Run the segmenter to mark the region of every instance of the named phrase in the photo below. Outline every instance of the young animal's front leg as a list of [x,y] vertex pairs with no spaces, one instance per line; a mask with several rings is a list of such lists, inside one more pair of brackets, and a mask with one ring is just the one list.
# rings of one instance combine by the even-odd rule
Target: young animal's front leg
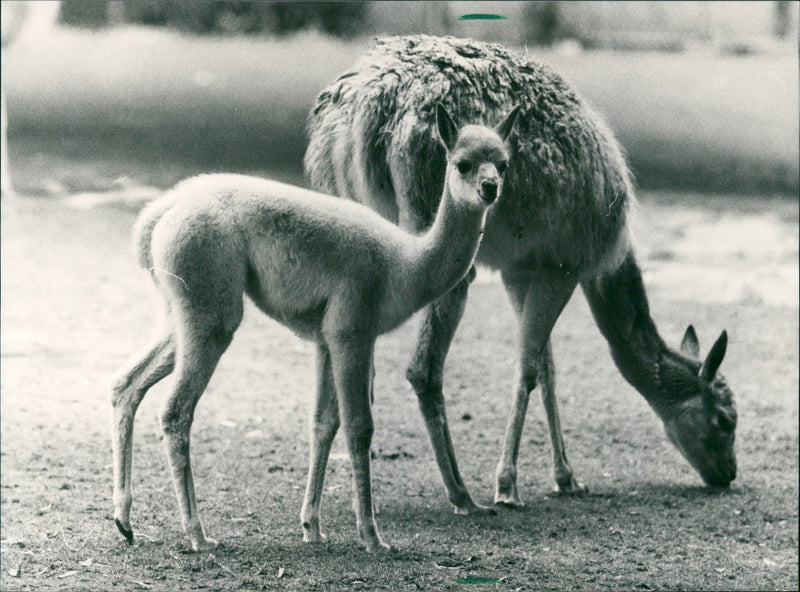
[[331,446],[340,424],[336,392],[329,351],[325,345],[319,344],[317,350],[317,388],[315,404],[311,420],[311,443],[308,479],[301,514],[304,542],[320,542],[327,539],[320,529],[320,505],[326,468]]
[[467,514],[494,513],[493,509],[478,505],[472,499],[460,475],[447,421],[443,391],[443,366],[454,335],[465,308],[468,286],[474,270],[470,270],[470,275],[461,281],[453,290],[425,309],[416,351],[407,373],[407,377],[416,393],[439,468],[450,500],[455,507],[456,513]]
[[389,549],[389,546],[382,541],[375,522],[370,469],[370,447],[374,429],[371,410],[370,391],[374,339],[357,336],[336,337],[327,341],[330,349],[332,367],[339,403],[340,414],[346,433],[353,471],[355,495],[355,507],[358,533],[366,545],[368,551],[373,552]]

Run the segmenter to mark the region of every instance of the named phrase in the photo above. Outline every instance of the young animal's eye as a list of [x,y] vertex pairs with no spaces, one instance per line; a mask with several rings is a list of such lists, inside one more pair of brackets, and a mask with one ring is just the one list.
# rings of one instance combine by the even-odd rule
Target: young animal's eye
[[458,162],[456,166],[457,166],[459,173],[463,175],[468,173],[471,169],[471,164],[467,161],[463,160]]
[[505,162],[501,162],[497,165],[497,169],[500,175],[504,174],[508,166],[508,163],[504,161]]

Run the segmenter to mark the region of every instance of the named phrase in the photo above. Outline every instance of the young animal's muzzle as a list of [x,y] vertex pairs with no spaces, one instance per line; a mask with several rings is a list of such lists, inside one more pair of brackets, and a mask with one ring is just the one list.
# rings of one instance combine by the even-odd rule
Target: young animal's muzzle
[[481,182],[481,189],[479,193],[480,196],[486,203],[491,204],[497,199],[498,193],[498,184],[492,181],[485,180]]

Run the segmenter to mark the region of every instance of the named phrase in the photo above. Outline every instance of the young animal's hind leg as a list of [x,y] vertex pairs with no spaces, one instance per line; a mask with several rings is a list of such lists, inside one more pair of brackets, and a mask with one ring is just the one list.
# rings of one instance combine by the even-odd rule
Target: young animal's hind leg
[[134,420],[137,409],[147,391],[160,380],[171,373],[174,367],[175,340],[173,333],[167,332],[146,349],[144,353],[133,358],[129,365],[114,382],[112,388],[113,421],[112,426],[112,437],[114,488],[113,496],[115,524],[131,545],[133,541],[133,535],[130,519],[130,511],[132,503],[131,478],[132,464],[132,444]]
[[234,332],[241,318],[241,303],[236,323],[228,323],[216,319],[212,322],[203,323],[193,319],[189,319],[180,336],[175,383],[162,415],[162,425],[165,435],[166,448],[183,527],[195,551],[207,550],[218,545],[215,540],[206,537],[201,520],[198,514],[190,457],[190,433],[196,404],[203,393],[222,355],[231,341]]
[[339,427],[340,421],[330,353],[325,345],[319,344],[317,351],[317,388],[315,404],[311,421],[311,441],[308,480],[301,515],[301,520],[305,542],[321,542],[327,538],[320,531],[320,506],[327,463],[332,443]]
[[161,287],[169,301],[177,337],[175,381],[161,417],[166,448],[183,527],[195,552],[216,547],[216,541],[206,537],[197,509],[190,457],[190,434],[195,408],[243,316],[243,298],[247,272],[246,257],[239,233],[230,231],[229,222],[224,216],[209,216],[205,218],[199,216],[191,219],[193,224],[163,220],[153,233],[153,262],[159,276]]

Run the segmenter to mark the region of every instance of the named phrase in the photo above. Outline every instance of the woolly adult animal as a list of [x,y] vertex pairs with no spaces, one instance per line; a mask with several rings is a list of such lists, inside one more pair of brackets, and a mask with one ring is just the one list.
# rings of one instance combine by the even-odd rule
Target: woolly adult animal
[[[458,121],[491,119],[512,105],[521,105],[518,132],[510,143],[513,167],[508,170],[505,193],[489,214],[477,262],[498,270],[519,319],[519,353],[514,403],[496,476],[495,503],[521,505],[516,486],[516,463],[529,395],[539,383],[549,425],[557,491],[582,491],[566,458],[554,390],[550,332],[578,283],[582,286],[596,320],[624,377],[641,393],[662,420],[669,438],[709,485],[726,486],[736,477],[734,438],[736,414],[731,391],[718,371],[728,339],[723,331],[704,363],[699,360],[693,328],[689,327],[681,353],[663,342],[652,320],[628,228],[628,210],[635,199],[626,162],[610,129],[555,72],[531,59],[495,44],[419,35],[378,40],[377,45],[319,95],[308,122],[309,144],[305,157],[306,175],[314,188],[364,203],[410,232],[423,232],[434,219],[445,157],[434,136],[434,104],[444,102]],[[417,347],[407,375],[417,394],[451,502],[462,512],[480,511],[461,481],[446,422],[442,389],[442,369],[453,335],[464,311],[468,279],[426,309]]]
[[161,419],[183,527],[195,551],[213,548],[217,542],[207,537],[197,511],[190,459],[190,433],[195,406],[242,319],[244,293],[265,313],[317,344],[317,394],[311,425],[310,467],[301,518],[305,541],[321,541],[319,508],[329,450],[342,418],[354,473],[357,531],[370,552],[389,547],[380,538],[373,513],[369,454],[373,429],[371,405],[374,342],[379,335],[392,330],[425,305],[449,291],[470,269],[479,246],[487,210],[501,193],[508,155],[505,143],[519,111],[515,107],[494,130],[470,124],[459,130],[443,107],[438,106],[437,129],[447,157],[440,207],[433,225],[422,237],[408,234],[364,206],[281,183],[237,175],[207,175],[185,180],[142,212],[134,232],[140,265],[148,270],[166,305],[164,329],[142,355],[135,356],[113,385],[114,521],[130,543],[134,539],[130,519],[133,421],[139,404],[149,388],[175,370],[176,378]]

